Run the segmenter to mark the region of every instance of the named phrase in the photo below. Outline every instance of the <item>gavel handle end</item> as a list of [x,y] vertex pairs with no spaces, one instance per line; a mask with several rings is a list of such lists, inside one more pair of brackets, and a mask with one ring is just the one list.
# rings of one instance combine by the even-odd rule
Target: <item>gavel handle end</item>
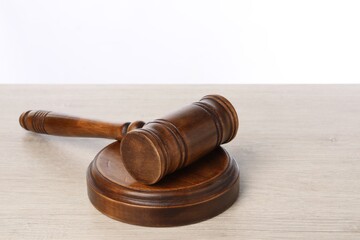
[[25,128],[23,129],[28,130],[27,126],[26,128],[25,120],[28,113],[32,111],[30,110],[25,112],[24,112],[20,115],[19,120],[19,122],[22,128]]
[[49,111],[41,111],[43,110],[35,111],[30,110],[25,112],[24,112],[20,115],[19,120],[20,125],[25,129],[33,132],[47,134],[46,130],[45,129],[45,122],[47,115],[51,112]]
[[81,118],[42,110],[36,111],[30,110],[21,114],[19,118],[19,124],[25,129],[37,133],[61,136],[82,137],[87,137],[106,138],[120,140],[125,136],[128,131],[142,127],[145,123],[141,121],[136,121],[132,123],[128,122],[122,123],[111,123],[88,119]]

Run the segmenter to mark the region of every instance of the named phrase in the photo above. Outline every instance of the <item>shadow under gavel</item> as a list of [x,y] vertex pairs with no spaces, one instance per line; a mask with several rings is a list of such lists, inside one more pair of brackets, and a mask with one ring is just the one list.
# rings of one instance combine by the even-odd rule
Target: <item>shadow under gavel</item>
[[235,109],[227,99],[219,95],[207,95],[200,100],[182,108],[162,118],[146,123],[140,121],[120,123],[111,123],[86,119],[45,111],[28,111],[21,114],[19,121],[21,126],[28,131],[45,134],[62,136],[107,138],[121,140],[120,151],[124,165],[127,170],[134,179],[145,184],[153,184],[161,180],[164,176],[184,167],[199,159],[221,144],[229,142],[235,137],[238,127],[238,118]]

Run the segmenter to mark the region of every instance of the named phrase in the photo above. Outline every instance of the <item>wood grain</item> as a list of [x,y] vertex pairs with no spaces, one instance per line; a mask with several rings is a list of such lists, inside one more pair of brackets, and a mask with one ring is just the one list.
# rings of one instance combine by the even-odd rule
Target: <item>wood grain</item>
[[[360,85],[291,85],[253,85],[233,86],[229,85],[169,86],[88,86],[0,85],[0,104],[2,111],[0,118],[0,146],[1,150],[0,173],[0,239],[174,239],[227,239],[323,239],[360,239]],[[223,95],[231,101],[239,114],[240,126],[237,137],[224,147],[236,158],[241,172],[241,190],[239,199],[230,209],[216,217],[200,223],[182,227],[158,229],[134,226],[115,221],[99,213],[90,203],[86,194],[86,168],[97,152],[112,141],[103,139],[65,138],[34,134],[23,130],[18,124],[18,117],[24,109],[50,109],[54,111],[89,116],[106,121],[140,119],[146,122],[203,96],[211,93]]]
[[55,113],[50,111],[38,110],[37,111],[29,110],[22,113],[19,118],[19,124],[26,130],[31,131],[36,133],[72,137],[87,137],[104,138],[122,140],[126,133],[134,129],[142,127],[145,123],[141,121],[118,123],[112,123],[96,120],[71,116],[65,114]]
[[187,225],[206,220],[218,215],[229,208],[237,200],[239,193],[239,171],[235,160],[222,147],[218,147],[187,168],[181,169],[166,177],[156,184],[152,185],[141,184],[134,179],[125,168],[122,156],[119,151],[120,142],[116,141],[102,149],[90,165],[87,172],[87,186],[89,199],[99,211],[108,216],[123,222],[141,226],[168,227]]
[[238,128],[238,118],[235,109],[227,99],[219,95],[207,95],[198,101],[167,113],[166,116],[146,123],[142,128],[138,128],[128,132],[123,138],[120,145],[121,158],[125,167],[132,177],[138,181],[150,185],[159,182],[163,177],[189,165],[207,154],[221,144],[231,141],[236,135]]

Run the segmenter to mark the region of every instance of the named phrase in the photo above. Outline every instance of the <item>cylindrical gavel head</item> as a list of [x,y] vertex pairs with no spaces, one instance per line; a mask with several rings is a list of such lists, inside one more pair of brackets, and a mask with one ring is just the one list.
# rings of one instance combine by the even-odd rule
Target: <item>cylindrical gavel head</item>
[[142,128],[133,130],[126,135],[121,142],[120,149],[124,165],[132,177],[138,181],[147,184],[153,184],[157,182],[166,175],[186,166],[202,157],[221,144],[228,142],[234,138],[237,132],[238,126],[238,119],[236,111],[229,101],[223,97],[218,95],[207,95],[199,101],[185,107],[162,118],[149,122]]

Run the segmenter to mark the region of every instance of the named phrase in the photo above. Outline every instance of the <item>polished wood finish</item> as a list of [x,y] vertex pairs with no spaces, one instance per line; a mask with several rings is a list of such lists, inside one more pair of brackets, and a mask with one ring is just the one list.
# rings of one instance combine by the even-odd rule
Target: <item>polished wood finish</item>
[[[1,85],[0,90],[0,150],[1,154],[0,169],[0,239],[47,240],[69,239],[84,240],[115,239],[158,240],[180,239],[203,240],[273,240],[305,239],[328,240],[360,240],[360,157],[359,153],[360,139],[360,85],[121,85]],[[97,138],[87,139],[53,137],[22,131],[16,120],[25,109],[41,108],[107,120],[128,120],[138,119],[150,121],[183,105],[199,99],[209,93],[217,93],[227,97],[236,108],[241,119],[238,136],[229,143],[223,146],[238,163],[241,183],[239,198],[230,208],[221,214],[206,221],[181,227],[163,228],[141,227],[112,220],[95,209],[87,197],[86,170],[90,162],[99,151],[114,140]]]
[[[91,137],[109,138],[118,140],[101,151],[89,167],[87,180],[89,197],[94,206],[105,214],[118,220],[133,224],[148,226],[178,226],[198,222],[212,217],[226,210],[236,200],[239,190],[239,172],[235,161],[218,145],[231,141],[236,135],[238,128],[238,119],[236,111],[229,101],[220,95],[207,95],[199,101],[187,106],[164,117],[147,123],[141,122],[115,124],[69,116],[48,111],[27,111],[20,115],[19,122],[24,129],[37,133],[64,136]],[[159,183],[150,187],[143,184],[151,184]],[[183,168],[170,176],[165,176]],[[192,166],[186,167],[196,161]]]
[[236,163],[223,148],[219,147],[215,149],[210,153],[204,156],[198,161],[190,166],[165,177],[161,182],[150,186],[141,184],[131,177],[124,167],[123,160],[119,150],[119,142],[114,142],[102,150],[96,157],[89,167],[87,175],[88,193],[90,200],[97,209],[108,216],[124,222],[139,225],[160,227],[185,225],[205,220],[219,214],[231,206],[237,198],[239,190],[239,171]]
[[236,135],[238,128],[238,118],[235,109],[227,99],[219,95],[207,95],[199,101],[192,104],[159,119],[149,122],[143,127],[130,132],[126,135],[121,143],[120,148],[124,163],[126,168],[133,178],[145,184],[153,184],[159,181],[165,176],[192,163],[208,153],[221,144],[231,141]]
[[22,127],[30,131],[45,134],[64,136],[95,137],[107,138],[120,140],[124,138],[120,145],[120,149],[126,168],[133,178],[145,184],[153,184],[159,181],[165,176],[187,166],[208,153],[221,144],[231,141],[236,135],[239,123],[237,114],[235,109],[227,99],[219,95],[206,95],[199,101],[184,107],[162,118],[148,122],[144,127],[144,122],[138,121],[130,124],[129,122],[118,124],[102,122],[59,114],[47,111],[27,111],[21,115],[19,121]]
[[142,127],[145,123],[141,121],[120,123],[111,123],[72,116],[56,113],[49,111],[34,111],[30,110],[22,113],[19,119],[20,125],[26,130],[38,133],[62,136],[79,137],[86,137],[105,138],[121,140],[127,132],[133,130],[133,129]]

